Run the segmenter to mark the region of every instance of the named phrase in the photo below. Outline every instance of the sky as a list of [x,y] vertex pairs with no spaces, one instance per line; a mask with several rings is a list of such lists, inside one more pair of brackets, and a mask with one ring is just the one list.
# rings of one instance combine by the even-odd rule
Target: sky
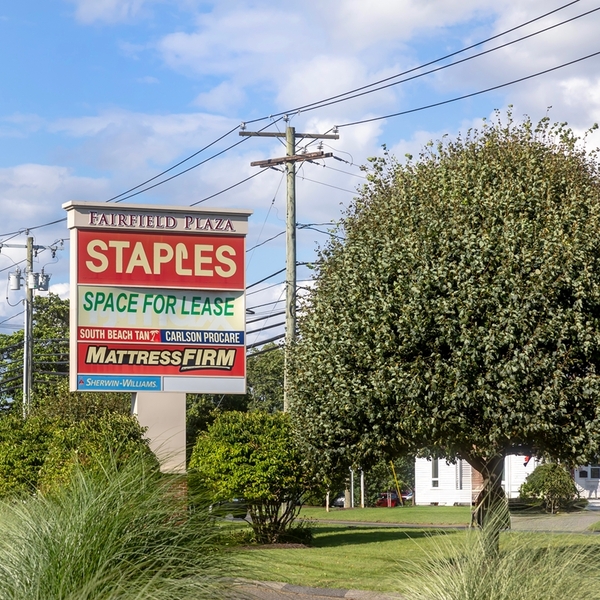
[[[29,234],[39,246],[64,245],[54,258],[49,250],[36,256],[36,269],[52,274],[51,290],[66,298],[69,288],[69,236],[61,206],[69,200],[110,201],[198,152],[152,184],[205,161],[182,175],[123,201],[130,203],[252,209],[247,246],[247,285],[251,285],[285,267],[285,180],[282,172],[271,169],[261,173],[251,162],[285,155],[285,147],[277,138],[239,137],[239,130],[283,132],[288,124],[299,132],[323,134],[338,126],[339,140],[324,140],[322,150],[334,157],[297,166],[298,262],[310,263],[328,239],[330,229],[364,184],[366,159],[381,154],[384,146],[401,159],[407,153],[416,155],[429,140],[454,137],[511,105],[517,121],[527,114],[536,121],[548,114],[553,121],[566,121],[580,134],[600,120],[600,55],[584,58],[600,51],[600,4],[589,0],[514,0],[508,3],[486,0],[305,0],[301,3],[242,0],[25,0],[1,3],[0,16],[0,244],[24,245]],[[283,273],[248,289],[247,306],[261,317],[283,309]],[[22,292],[7,291],[0,298],[0,332],[8,333],[22,326]],[[0,247],[0,279],[25,260],[24,248]],[[385,79],[390,86],[351,98],[340,95]],[[420,66],[493,37],[497,38],[425,68]],[[301,287],[310,286],[311,268],[303,264],[297,269]],[[298,151],[319,151],[318,140],[298,141]],[[275,328],[248,337],[249,343],[278,333]],[[324,106],[301,108],[337,96],[340,101]],[[284,319],[276,314],[261,324],[276,324]],[[600,144],[600,135],[588,137],[590,147]],[[528,38],[496,49],[523,36]]]

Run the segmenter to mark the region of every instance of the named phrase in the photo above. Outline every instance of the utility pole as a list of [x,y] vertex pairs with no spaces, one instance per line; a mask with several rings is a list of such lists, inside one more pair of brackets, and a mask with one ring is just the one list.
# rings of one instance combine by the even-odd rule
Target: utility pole
[[23,418],[27,417],[30,409],[32,382],[33,384],[33,306],[34,290],[47,291],[49,287],[50,275],[44,272],[43,267],[40,273],[34,272],[34,251],[36,255],[40,249],[50,249],[54,259],[57,250],[62,249],[62,241],[59,249],[56,245],[48,246],[34,245],[32,236],[27,236],[27,245],[0,243],[0,250],[5,247],[10,248],[26,248],[26,267],[23,276],[19,267],[13,272],[9,273],[9,290],[20,290],[23,281],[26,291],[24,302],[23,385]]
[[296,336],[296,193],[295,187],[296,171],[295,163],[305,161],[332,157],[333,153],[316,152],[301,154],[296,154],[296,139],[340,139],[338,134],[323,134],[297,133],[294,127],[286,126],[286,133],[272,132],[256,132],[240,131],[239,136],[248,136],[286,138],[286,156],[259,161],[251,162],[251,166],[266,167],[272,167],[285,164],[287,177],[286,243],[286,319],[285,342],[284,395],[284,412],[289,411],[289,353]]
[[[297,283],[296,262],[296,225],[295,162],[286,162],[287,176],[286,231],[286,316],[285,339],[284,374],[284,412],[289,411],[289,353],[295,340],[296,330],[296,289]],[[288,126],[286,130],[286,157],[293,157],[296,153],[295,141],[295,128]]]
[[29,236],[27,239],[26,254],[26,271],[25,275],[26,287],[25,307],[24,338],[23,388],[23,416],[27,416],[30,408],[31,392],[32,386],[33,324],[33,291],[36,286],[33,269],[33,237]]

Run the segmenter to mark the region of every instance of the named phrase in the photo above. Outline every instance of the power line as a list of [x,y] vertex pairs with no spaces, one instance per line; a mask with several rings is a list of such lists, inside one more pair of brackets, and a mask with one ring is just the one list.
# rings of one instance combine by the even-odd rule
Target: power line
[[382,116],[365,119],[338,125],[335,127],[348,127],[408,114],[452,103],[461,100],[469,98],[512,85],[555,71],[599,55],[600,51],[596,52],[562,64],[551,68],[498,85],[443,101],[403,111]]
[[[5,323],[19,316],[24,314],[25,311],[24,310],[20,312],[13,315],[1,321],[0,320],[0,325]],[[20,347],[23,344],[19,344]],[[2,349],[5,350],[7,349]]]
[[[250,344],[246,344],[246,349],[250,349],[267,344],[268,343],[276,341],[285,337],[285,333],[283,333],[273,337]],[[258,352],[252,354],[252,356],[258,355],[260,353]]]
[[[502,32],[453,52],[410,69],[343,93],[332,96],[325,99],[297,107],[296,108],[273,114],[271,117],[281,116],[292,113],[307,111],[308,109],[319,108],[333,100],[344,98],[344,97],[394,79],[422,69],[467,51],[508,34],[551,15],[563,10],[579,2],[581,0],[574,0],[568,3]],[[265,117],[246,122],[247,124],[257,122],[264,119]]]
[[[21,229],[16,231],[0,234],[0,237],[8,236],[12,236],[14,237],[21,234],[26,234],[27,232],[46,227],[55,224],[63,222],[68,218],[64,217],[59,219],[39,225]],[[11,237],[1,241],[0,243],[4,243],[13,238]]]
[[280,299],[275,301],[269,302],[254,306],[248,308],[247,310],[252,310],[266,306],[268,306],[279,303],[284,301],[284,299]]
[[[251,331],[247,331],[246,334],[247,335],[255,334],[260,333],[265,330],[267,330],[285,325],[285,321],[284,321],[273,324],[263,326],[259,329]],[[285,310],[284,313],[285,315]]]
[[[280,237],[285,234],[285,230],[284,230],[261,242],[256,244],[250,248],[245,251],[249,252],[274,240]],[[310,229],[314,226],[336,225],[334,222],[328,222],[324,223],[319,223],[305,224],[297,223],[297,229]],[[326,183],[322,185],[327,185]]]
[[271,237],[267,239],[262,242],[256,244],[250,248],[245,251],[249,252],[259,247],[264,245],[269,242],[285,234],[285,230],[284,230]]
[[[267,222],[275,203],[276,199],[285,176],[285,173],[282,173],[268,210],[258,235],[257,240],[260,240]],[[248,252],[253,251],[263,243],[258,243],[247,251]],[[247,264],[247,268],[248,268],[254,256],[254,253],[252,253],[249,258]]]
[[[397,74],[391,76],[328,98],[274,114],[247,121],[243,125],[262,121],[268,118],[281,117],[290,113],[305,111],[323,107],[335,100],[344,101],[345,97],[379,85],[386,82],[419,70],[465,52],[469,50],[501,37],[562,10],[579,2],[581,0],[574,0],[568,3],[502,32],[456,51]],[[212,142],[167,169],[147,180],[111,198],[107,202],[114,200],[120,202],[151,189],[185,173],[218,156],[240,144],[242,140],[205,160],[169,178],[141,190],[139,188],[169,172],[209,148],[235,131],[236,126]],[[422,108],[378,118],[382,119],[397,116],[440,105],[434,104]],[[36,229],[63,222],[67,219],[64,218],[29,228],[29,230]],[[540,33],[586,15],[593,11],[588,12],[526,37]],[[477,94],[466,95],[446,102],[447,103],[470,97]],[[349,126],[367,122],[371,120],[364,120],[342,125]],[[482,93],[505,86],[497,86],[477,93]],[[0,236],[18,234],[24,230],[18,231],[0,235]],[[508,85],[524,80],[520,79],[504,85]],[[126,195],[136,190],[140,190],[132,194]],[[565,63],[564,67],[573,63]],[[449,66],[460,64],[456,62]]]
[[321,182],[311,179],[300,174],[298,174],[298,177],[304,180],[321,185],[335,189],[353,194],[355,194],[358,192],[355,190],[348,190],[334,185]]
[[275,316],[280,316],[284,314],[285,314],[285,310],[282,311],[274,312],[271,311],[268,315],[268,316],[259,317],[249,320],[246,321],[246,324],[252,324],[252,323],[265,320]]
[[248,181],[269,170],[268,168],[257,172],[250,176],[222,190],[189,205],[194,206],[204,202],[208,200],[224,193]]
[[[337,169],[326,164],[322,164],[311,161],[307,161],[312,164],[338,172],[347,175],[360,178],[366,180],[367,178],[366,176],[355,173],[351,173],[340,169]],[[337,157],[332,157],[335,158]]]
[[[485,50],[473,55],[446,65],[443,65],[416,75],[377,87],[349,95],[345,94],[346,97],[340,99],[327,102],[323,102],[307,110],[313,110],[326,107],[370,94],[385,89],[420,78],[433,73],[441,71],[472,60],[504,48],[566,24],[600,10],[600,6],[596,8],[571,18],[508,42],[490,49]],[[424,67],[419,67],[406,72],[407,73],[417,70]],[[398,75],[393,78],[400,77]]]
[[[277,345],[276,346],[264,349],[259,350],[251,353],[252,354],[247,354],[247,358],[250,359],[256,356],[269,352],[276,350],[281,350],[283,346]],[[263,345],[269,342],[275,341],[284,337],[284,333],[271,339],[267,342],[259,342],[252,345],[252,348],[259,347],[257,346]]]
[[246,285],[246,289],[249,289],[279,274],[280,274],[286,270],[285,267],[284,268],[277,271],[267,276],[262,279],[247,286]]
[[334,232],[325,231],[318,229],[315,227],[307,227],[304,229],[309,229],[313,231],[317,232],[321,234],[331,236],[329,237],[334,237],[338,239],[343,240],[344,238],[340,236],[333,233]]
[[[150,190],[176,178],[212,160],[245,142],[247,138],[242,138],[242,139],[211,156],[189,167],[188,168],[154,184],[137,191],[129,195],[123,197],[115,202],[121,202],[128,199]],[[262,131],[268,128],[273,123],[270,123],[258,131]]]
[[130,193],[162,176],[188,161],[230,135],[240,127],[237,125],[230,130],[205,146],[167,169],[145,181],[105,201],[108,202],[116,201],[120,197]]
[[[258,293],[264,291],[265,291],[274,287],[285,284],[285,281],[280,281],[278,282],[251,292],[247,292],[246,295],[247,296]],[[282,271],[285,270],[284,268]]]

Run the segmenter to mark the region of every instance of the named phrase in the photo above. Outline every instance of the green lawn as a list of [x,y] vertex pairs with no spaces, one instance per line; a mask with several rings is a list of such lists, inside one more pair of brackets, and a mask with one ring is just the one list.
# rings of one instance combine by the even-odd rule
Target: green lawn
[[304,507],[299,516],[308,519],[339,521],[352,521],[425,525],[469,525],[471,510],[468,506],[405,506],[407,507],[377,508],[331,509],[328,513],[324,507]]
[[465,532],[443,532],[389,528],[347,527],[334,525],[328,526],[316,526],[314,544],[309,548],[275,549],[253,549],[242,552],[243,577],[267,581],[276,581],[318,587],[361,589],[381,591],[402,591],[402,579],[406,577],[406,566],[401,562],[408,557],[417,563],[427,561],[436,544],[435,538],[439,536],[462,536]]
[[[456,555],[456,549],[470,532],[459,530],[412,529],[325,525],[317,525],[314,542],[311,548],[267,549],[249,549],[238,551],[242,566],[241,577],[266,581],[276,581],[309,586],[403,592],[408,581],[418,577],[419,566],[437,560],[441,553],[447,556]],[[502,535],[501,546],[506,549],[527,538],[534,549],[551,545],[595,544],[600,546],[600,540],[595,536],[577,536],[509,533]]]

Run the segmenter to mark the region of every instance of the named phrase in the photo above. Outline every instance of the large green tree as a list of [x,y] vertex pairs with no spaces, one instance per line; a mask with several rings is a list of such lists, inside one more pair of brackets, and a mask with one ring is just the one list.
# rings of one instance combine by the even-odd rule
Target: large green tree
[[430,454],[466,460],[485,477],[481,515],[503,495],[500,483],[504,456],[511,453],[547,455],[570,464],[585,463],[600,452],[600,179],[596,153],[590,153],[565,125],[551,125],[549,121],[514,123],[509,111],[507,124],[499,117],[457,139],[427,146],[418,159],[401,164],[387,155],[374,160],[370,181],[342,219],[339,234],[322,250],[314,289],[309,295],[300,320],[292,410],[313,456],[327,469],[350,464],[365,465],[426,448]]

